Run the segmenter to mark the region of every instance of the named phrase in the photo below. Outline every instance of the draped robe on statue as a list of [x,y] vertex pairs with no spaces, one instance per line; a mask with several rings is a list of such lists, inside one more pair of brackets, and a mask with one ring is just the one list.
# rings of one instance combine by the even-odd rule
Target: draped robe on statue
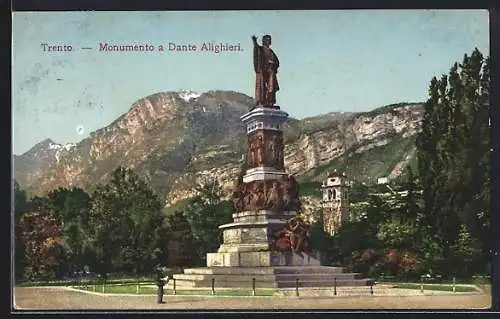
[[254,47],[254,67],[256,74],[255,98],[260,105],[267,106],[273,106],[276,102],[276,93],[279,89],[277,78],[277,74],[279,65],[279,61],[275,53],[269,47],[257,45],[255,42]]

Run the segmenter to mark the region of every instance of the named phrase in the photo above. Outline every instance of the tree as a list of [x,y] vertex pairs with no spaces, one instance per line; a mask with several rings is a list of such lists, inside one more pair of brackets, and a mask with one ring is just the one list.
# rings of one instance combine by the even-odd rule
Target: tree
[[362,201],[367,197],[369,196],[369,188],[365,185],[359,182],[354,182],[352,186],[350,187],[349,192],[349,201],[353,203]]
[[187,265],[195,264],[198,256],[195,245],[195,240],[191,231],[191,227],[183,212],[176,211],[174,214],[167,217],[168,223],[168,243],[167,247],[168,253],[167,265],[170,267],[179,267],[183,268]]
[[460,229],[464,223],[471,235],[481,243],[483,259],[487,257],[489,225],[488,221],[490,200],[490,135],[489,116],[490,108],[489,97],[490,81],[489,58],[485,59],[476,48],[469,57],[466,53],[461,64],[455,63],[451,68],[448,76],[443,75],[440,80],[433,78],[430,83],[429,98],[426,103],[421,132],[417,140],[417,148],[419,171],[422,182],[427,231],[438,240],[444,259],[450,259],[454,253],[451,249],[460,239]]
[[478,240],[472,237],[466,226],[462,224],[460,228],[459,237],[456,243],[449,248],[451,248],[452,256],[451,265],[453,273],[461,277],[469,277],[474,274],[474,270],[485,271],[484,267],[477,266],[481,264],[481,246]]
[[338,258],[341,259],[352,255],[353,252],[358,251],[358,252],[369,248],[379,248],[380,244],[373,229],[374,226],[369,224],[367,221],[353,221],[342,224],[338,232],[334,237],[334,245],[338,247]]
[[81,189],[77,188],[68,189],[62,188],[49,192],[48,197],[51,201],[54,212],[61,220],[62,230],[62,237],[67,245],[66,258],[68,262],[67,269],[73,271],[82,270],[87,263],[90,252],[88,248],[89,218],[90,211],[92,204],[90,196]]
[[21,236],[21,231],[19,227],[19,221],[26,212],[27,208],[27,201],[26,192],[22,190],[19,184],[14,179],[14,235],[15,247],[14,251],[15,265],[15,276],[16,280],[21,280],[24,272],[25,262],[25,256],[23,242]]
[[365,213],[361,215],[364,216],[364,221],[367,223],[369,231],[375,235],[378,230],[378,225],[387,220],[392,216],[392,209],[388,203],[388,202],[381,198],[375,195],[371,195],[368,202],[369,204],[365,211]]
[[53,213],[49,212],[42,213],[35,211],[26,214],[18,221],[18,231],[23,244],[26,268],[24,274],[25,279],[31,280],[38,279],[49,279],[54,277],[57,273],[62,251],[61,231],[60,222]]
[[310,248],[314,251],[321,252],[323,261],[330,262],[334,260],[330,257],[336,253],[333,251],[332,238],[329,234],[325,232],[324,227],[324,223],[323,210],[321,209],[312,215],[318,216],[317,221],[312,224],[310,232]]
[[222,188],[217,180],[209,180],[201,184],[197,189],[199,195],[192,199],[186,210],[186,217],[190,223],[193,234],[197,243],[199,260],[204,261],[208,252],[214,252],[219,246],[222,241],[222,233],[218,227],[223,224],[228,223],[232,221],[233,206],[231,202],[222,200]]
[[407,166],[407,180],[404,186],[408,193],[404,198],[404,203],[403,207],[404,211],[403,214],[405,221],[409,221],[414,224],[418,222],[422,217],[421,210],[418,204],[419,197],[417,191],[417,186],[415,182],[415,177],[412,170],[411,166]]
[[15,179],[14,181],[14,212],[15,220],[19,220],[26,211],[27,209],[27,202],[28,204],[27,198],[26,191],[22,189]]
[[93,201],[89,221],[91,239],[89,243],[94,253],[94,260],[99,272],[104,274],[112,270],[139,273],[149,272],[157,261],[163,249],[162,234],[165,230],[163,214],[161,208],[161,202],[149,187],[132,170],[119,167],[113,172],[111,180],[105,185],[99,186],[93,194]]
[[398,220],[391,220],[379,225],[378,230],[377,237],[384,247],[392,248],[397,249],[409,249],[411,250],[414,246],[414,239],[416,235],[417,230],[412,224],[408,223],[404,223]]

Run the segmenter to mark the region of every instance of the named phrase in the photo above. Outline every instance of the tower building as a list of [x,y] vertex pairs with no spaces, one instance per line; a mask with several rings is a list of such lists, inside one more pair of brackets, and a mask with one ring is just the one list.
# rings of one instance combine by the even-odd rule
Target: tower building
[[345,173],[342,173],[335,171],[328,174],[327,180],[323,182],[322,187],[323,196],[322,200],[323,216],[324,230],[331,235],[334,235],[338,230],[341,224],[348,220],[349,216],[349,210],[348,187]]

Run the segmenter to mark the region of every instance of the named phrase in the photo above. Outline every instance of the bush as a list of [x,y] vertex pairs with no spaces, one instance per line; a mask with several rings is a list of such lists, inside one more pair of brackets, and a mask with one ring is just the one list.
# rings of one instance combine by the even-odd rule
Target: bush
[[351,255],[344,259],[344,266],[347,267],[350,271],[362,273],[365,276],[376,278],[382,275],[391,276],[398,279],[420,278],[419,277],[423,271],[421,257],[414,253],[406,251],[400,251],[393,249],[380,249],[378,250],[369,248],[361,251],[354,251]]

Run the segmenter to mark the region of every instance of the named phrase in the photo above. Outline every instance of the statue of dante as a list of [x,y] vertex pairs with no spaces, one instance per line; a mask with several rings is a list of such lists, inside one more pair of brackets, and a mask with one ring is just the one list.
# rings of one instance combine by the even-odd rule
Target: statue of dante
[[254,67],[256,74],[256,80],[255,93],[256,105],[261,105],[265,107],[273,107],[276,102],[276,93],[279,89],[277,78],[279,63],[278,57],[276,55],[270,47],[271,43],[271,35],[264,35],[262,39],[262,46],[257,43],[257,38],[254,34],[252,38],[254,46],[253,57]]

